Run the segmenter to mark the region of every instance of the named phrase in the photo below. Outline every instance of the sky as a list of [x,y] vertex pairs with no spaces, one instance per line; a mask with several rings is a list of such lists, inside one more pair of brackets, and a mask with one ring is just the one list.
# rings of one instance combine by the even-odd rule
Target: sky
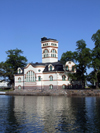
[[94,43],[91,39],[92,35],[99,29],[100,29],[100,0],[0,0],[0,62],[2,61],[6,61],[7,57],[6,51],[17,48],[22,50],[23,52],[23,56],[24,56],[28,59],[28,63],[33,62],[42,62],[42,61],[41,38],[44,37],[56,39],[59,41],[58,55],[58,59],[60,60],[62,53],[68,51],[75,51],[76,47],[76,42],[81,39],[85,40],[86,43],[88,48],[93,49],[94,45]]

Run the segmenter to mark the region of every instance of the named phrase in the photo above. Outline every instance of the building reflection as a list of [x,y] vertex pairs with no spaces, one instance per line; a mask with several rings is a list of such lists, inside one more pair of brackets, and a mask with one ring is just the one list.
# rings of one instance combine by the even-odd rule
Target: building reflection
[[[60,96],[62,97],[38,96],[15,96],[15,109],[14,107],[15,114],[18,120],[18,121],[25,120],[23,121],[27,120],[27,123],[32,123],[27,125],[29,126],[33,126],[33,129],[36,130],[35,127],[41,127],[46,132],[55,132],[55,130],[56,130],[60,131],[59,130],[64,127],[62,125],[66,124],[71,126],[66,127],[68,128],[69,131],[71,127],[73,127],[74,122],[75,124],[76,117],[73,112],[73,110],[71,104],[71,98]],[[60,129],[59,128],[60,126]]]

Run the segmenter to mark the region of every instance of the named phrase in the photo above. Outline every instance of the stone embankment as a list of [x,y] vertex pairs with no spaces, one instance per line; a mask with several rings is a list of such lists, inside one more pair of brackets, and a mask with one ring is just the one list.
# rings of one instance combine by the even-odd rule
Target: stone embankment
[[16,91],[6,92],[6,95],[29,95],[32,96],[30,95],[37,96],[64,96],[62,95],[71,96],[100,96],[100,89],[82,89],[84,90],[80,89],[76,89],[78,90],[73,89],[61,90],[63,89],[59,90],[46,90],[48,91],[44,90],[46,91],[42,90],[32,91],[21,90],[17,91],[19,90]]

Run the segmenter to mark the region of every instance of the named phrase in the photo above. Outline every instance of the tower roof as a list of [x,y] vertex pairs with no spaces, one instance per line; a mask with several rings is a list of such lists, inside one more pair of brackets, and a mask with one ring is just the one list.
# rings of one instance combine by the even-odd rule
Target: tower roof
[[50,41],[48,40],[58,41],[56,39],[48,38],[45,37],[41,38],[41,41]]

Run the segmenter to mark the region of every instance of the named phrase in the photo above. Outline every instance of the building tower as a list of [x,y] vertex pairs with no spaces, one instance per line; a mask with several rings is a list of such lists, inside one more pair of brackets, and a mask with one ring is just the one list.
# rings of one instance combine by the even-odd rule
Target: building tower
[[42,63],[47,63],[52,62],[50,63],[54,62],[57,62],[58,60],[58,41],[55,39],[54,39],[44,37],[40,39],[42,40],[41,41],[42,53]]

